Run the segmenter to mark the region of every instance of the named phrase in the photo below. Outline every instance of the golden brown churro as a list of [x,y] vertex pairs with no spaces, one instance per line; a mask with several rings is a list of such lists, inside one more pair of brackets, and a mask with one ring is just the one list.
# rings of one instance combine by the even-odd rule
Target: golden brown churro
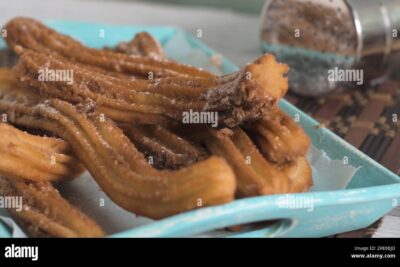
[[[10,125],[4,123],[0,123],[0,174],[10,177],[22,179],[28,179],[36,181],[60,181],[68,179],[72,179],[80,175],[84,169],[83,167],[73,154],[68,144],[64,141],[60,139],[48,137],[35,136],[17,129]],[[0,87],[12,90],[19,87],[13,73],[10,69],[0,68]],[[4,121],[7,121],[7,117],[1,116]]]
[[[238,127],[231,130],[225,129],[218,131],[204,128],[199,130],[201,132],[196,138],[191,138],[191,134],[195,134],[196,130],[191,131],[184,133],[175,133],[169,129],[156,130],[157,134],[153,133],[151,129],[157,128],[154,126],[143,126],[148,128],[149,131],[137,130],[142,127],[133,127],[128,135],[144,154],[152,156],[156,167],[161,168],[175,169],[196,162],[196,156],[201,154],[201,158],[207,157],[212,154],[225,158],[234,171],[237,181],[237,195],[243,197],[271,194],[302,192],[309,188],[312,184],[312,174],[308,163],[303,156],[294,157],[288,162],[281,164],[270,162],[260,151],[247,133]],[[203,150],[201,146],[204,142],[211,153]],[[183,140],[183,144],[174,140]],[[184,160],[189,157],[192,161]],[[296,138],[295,134],[291,138]],[[180,152],[176,152],[181,148]]]
[[69,204],[49,182],[32,182],[10,179],[0,176],[0,195],[5,197],[22,198],[22,207],[13,207],[8,209],[12,216],[29,235],[35,237],[97,237],[104,236],[103,230],[91,219],[74,207]]
[[[127,135],[138,148],[142,152],[147,156],[151,157],[155,167],[162,169],[176,169],[193,163],[208,157],[213,154],[225,158],[234,171],[237,181],[237,195],[243,197],[270,194],[276,194],[302,192],[306,191],[312,184],[312,174],[308,163],[304,155],[300,155],[280,164],[271,161],[261,152],[248,134],[242,129],[239,126],[231,130],[225,129],[218,131],[205,128],[192,129],[182,133],[174,129],[162,128],[158,126],[150,126],[147,125],[135,127],[121,126],[127,131]],[[209,150],[205,150],[201,145],[206,144]],[[296,134],[291,137],[296,139]]]
[[[240,196],[251,196],[269,194],[279,191],[287,191],[288,181],[284,175],[279,175],[279,171],[272,167],[267,173],[263,170],[267,170],[267,166],[271,167],[271,165],[261,157],[256,149],[253,149],[252,144],[249,140],[243,140],[242,132],[238,129],[231,130],[225,129],[218,131],[210,130],[210,137],[206,141],[207,144],[212,153],[226,158],[235,171],[237,180],[237,194]],[[258,169],[260,161],[263,165]],[[242,142],[239,144],[236,142],[238,141]],[[258,173],[257,171],[261,171],[263,173]]]
[[253,140],[260,150],[270,161],[282,164],[293,160],[299,157],[303,157],[307,154],[310,144],[309,138],[304,131],[291,117],[286,114],[278,107],[274,107],[271,111],[267,113],[259,120],[253,123],[248,124],[244,127],[250,134]]
[[[175,169],[197,161],[195,155],[201,155],[201,159],[212,154],[223,157],[227,161],[234,171],[237,182],[237,195],[243,197],[272,194],[293,193],[306,191],[312,184],[312,174],[308,163],[303,156],[293,157],[290,161],[280,164],[269,161],[260,151],[247,133],[238,127],[231,130],[225,129],[219,131],[213,130],[202,129],[202,136],[193,139],[188,135],[176,134],[166,129],[159,133],[164,136],[155,138],[152,134],[146,133],[142,135],[146,137],[146,146],[140,146],[141,151],[147,155],[152,155],[158,168],[168,168]],[[172,141],[166,141],[165,138],[172,135],[176,138],[181,138],[185,141],[195,145],[195,152],[184,151],[180,153],[175,152],[180,146]],[[134,143],[139,142],[144,142],[138,136],[132,135],[128,135]],[[211,153],[200,148],[204,142]],[[169,147],[167,155],[164,151],[165,147]],[[189,157],[194,161],[184,160]],[[297,138],[294,134],[292,137]]]
[[117,45],[114,51],[125,54],[130,55],[136,55],[145,56],[158,59],[162,59],[164,57],[164,53],[158,41],[153,38],[149,33],[145,32],[140,32],[135,35],[135,38],[128,42],[122,42]]
[[[200,131],[201,139],[191,142],[181,137],[185,135],[176,134],[166,128],[152,125],[128,125],[124,124],[123,128],[128,136],[138,148],[142,152],[149,158],[151,164],[158,168],[165,169],[177,169],[207,158],[210,154],[201,147],[201,143],[206,142],[212,152],[225,158],[234,170],[238,181],[237,194],[241,196],[250,196],[266,194],[272,194],[293,192],[290,180],[287,174],[283,171],[281,166],[271,163],[260,155],[257,149],[246,134],[241,129],[235,129],[232,133],[233,139],[228,135],[219,133],[209,134],[206,129],[194,130],[188,134],[193,135],[193,131]],[[286,140],[296,139],[297,135],[305,135],[301,130],[291,124],[295,124],[289,116],[285,117],[284,124],[276,124],[281,120],[272,115],[266,116],[263,120],[267,122],[276,120],[275,126],[277,133],[287,131],[287,125],[290,125],[289,129],[297,129],[286,133]],[[303,182],[310,186],[311,173],[307,172],[308,168],[303,168],[303,175],[298,178],[298,182]],[[292,161],[297,162],[297,157],[305,156],[300,153],[295,157],[291,157]],[[281,115],[283,112],[276,108],[275,113]],[[293,163],[287,166],[298,166]],[[288,151],[291,151],[292,147],[288,147]],[[250,159],[246,164],[246,158]]]
[[[52,132],[69,142],[75,153],[96,181],[110,198],[122,207],[137,214],[153,218],[161,218],[203,206],[222,204],[232,201],[236,186],[233,172],[224,159],[213,156],[206,160],[176,171],[160,171],[153,168],[123,133],[115,124],[95,111],[92,104],[82,105],[78,109],[69,103],[56,99],[51,99],[36,103],[34,93],[23,89],[1,90],[0,97],[0,112],[10,113],[14,114],[10,122],[32,128],[36,128]],[[23,99],[17,97],[23,95]]]
[[76,159],[67,143],[61,139],[35,136],[17,129],[10,125],[4,123],[0,123],[0,174],[8,177],[38,181],[62,181],[75,178],[82,174],[84,169],[80,162]]
[[[90,68],[76,65],[60,57],[38,53],[17,48],[21,56],[16,69],[18,77],[24,85],[36,88],[48,95],[61,98],[70,102],[78,102],[86,98],[91,98],[98,104],[102,112],[106,113],[111,119],[122,122],[131,122],[153,124],[170,124],[171,121],[182,122],[184,114],[190,111],[199,112],[217,112],[220,124],[228,126],[234,126],[246,121],[251,121],[261,117],[264,112],[270,108],[283,96],[287,89],[287,80],[284,76],[288,66],[277,63],[272,55],[265,55],[239,72],[219,77],[205,78],[168,78],[152,80],[134,80],[106,75]],[[47,70],[70,70],[73,74],[73,81],[45,82],[40,81],[40,74]]]
[[[276,106],[259,120],[248,124],[245,128],[247,132],[252,134],[248,136],[239,129],[234,130],[236,136],[240,135],[239,140],[228,140],[226,133],[209,134],[208,130],[199,128],[190,130],[185,134],[197,144],[197,155],[190,151],[175,153],[174,148],[186,146],[185,144],[173,143],[166,144],[162,142],[167,138],[160,138],[156,139],[148,133],[142,136],[132,134],[127,136],[147,155],[151,155],[155,160],[155,165],[159,168],[175,168],[193,163],[184,159],[190,158],[196,163],[198,155],[204,155],[199,143],[204,143],[204,140],[208,140],[208,144],[214,148],[219,147],[226,153],[216,153],[228,160],[239,180],[237,193],[246,196],[265,194],[295,192],[303,192],[312,185],[312,175],[307,161],[303,158],[306,154],[310,145],[309,138],[297,123]],[[170,129],[165,128],[159,134],[163,134],[173,140],[182,138],[182,134],[173,133]],[[255,155],[257,168],[262,173],[256,174],[250,166],[252,158],[249,154]],[[282,185],[274,187],[270,181],[271,177],[282,180]],[[267,159],[261,159],[259,154],[253,143],[248,142],[249,136]],[[131,51],[141,52],[137,42],[130,42],[135,48]],[[240,150],[253,153],[239,155]],[[263,189],[266,183],[272,186],[268,189]],[[285,186],[285,182],[290,181],[290,185]],[[241,158],[249,158],[248,162]],[[238,141],[241,147],[233,141]],[[297,176],[293,175],[298,170]],[[156,42],[153,38],[152,42]],[[253,188],[253,190],[246,189]]]
[[150,72],[156,78],[168,76],[183,76],[206,77],[213,77],[211,73],[197,68],[163,59],[155,59],[150,57],[127,55],[110,51],[92,49],[84,46],[79,42],[68,36],[63,35],[47,27],[38,21],[30,18],[23,18],[15,18],[9,21],[5,27],[7,34],[6,40],[10,48],[14,50],[17,45],[39,52],[48,53],[56,53],[70,60],[84,64],[95,66],[109,72],[122,73],[147,78]]
[[187,140],[167,129],[160,126],[152,125],[124,125],[122,127],[125,133],[140,151],[143,152],[146,157],[153,166],[160,169],[177,169],[205,159],[209,157],[209,153],[201,145]]
[[[289,116],[282,111],[278,106],[274,106],[271,110],[265,113],[262,118],[254,122],[249,123],[244,127],[243,127],[260,150],[264,156],[266,156],[269,161],[280,164],[287,163],[297,159],[299,157],[304,157],[306,154],[310,145],[310,140],[301,127]],[[136,42],[134,51],[141,51]],[[148,150],[157,150],[157,147],[147,147]],[[197,129],[190,132],[190,135],[196,134]],[[207,132],[206,130],[202,129],[201,131],[203,135]],[[204,136],[201,139],[205,139],[208,137]],[[151,42],[156,42],[153,38]],[[146,147],[142,149],[146,152]]]
[[[14,218],[30,236],[77,237],[91,237],[105,235],[98,225],[84,214],[64,200],[48,181],[61,181],[74,178],[81,174],[84,169],[80,162],[76,159],[67,143],[61,139],[31,135],[5,123],[0,123],[0,174],[10,178],[0,177],[0,195],[4,197],[22,197],[22,209],[14,208],[9,209]],[[0,87],[4,90],[13,90],[19,87],[12,72],[8,69],[0,68]]]
[[285,174],[289,177],[290,181],[290,188],[289,193],[295,193],[304,192],[308,191],[313,184],[311,167],[309,163],[305,157],[300,157],[288,163],[281,166]]
[[231,130],[225,129],[218,131],[210,130],[210,136],[205,141],[207,145],[213,154],[222,156],[228,161],[235,172],[237,180],[237,195],[245,197],[260,195],[285,193],[296,192],[301,192],[295,190],[307,188],[312,185],[311,172],[308,162],[300,158],[295,160],[289,165],[280,166],[270,162],[263,157],[248,135],[241,128],[235,128]]

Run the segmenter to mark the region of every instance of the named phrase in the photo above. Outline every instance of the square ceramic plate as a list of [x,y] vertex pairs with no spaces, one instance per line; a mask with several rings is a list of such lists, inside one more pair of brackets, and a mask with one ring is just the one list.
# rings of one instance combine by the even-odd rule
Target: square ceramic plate
[[[295,194],[297,198],[313,199],[313,212],[308,207],[287,209],[281,205],[282,195],[253,197],[235,201],[229,204],[219,206],[204,208],[184,213],[158,221],[154,221],[125,231],[111,234],[110,237],[164,237],[191,236],[201,234],[214,235],[216,229],[221,229],[227,226],[267,221],[274,221],[272,223],[246,227],[241,232],[231,233],[225,232],[223,236],[240,237],[320,237],[357,229],[368,226],[395,207],[400,199],[400,178],[347,143],[326,128],[320,127],[317,122],[283,99],[279,104],[292,117],[297,116],[302,126],[311,138],[314,148],[325,151],[328,157],[333,160],[341,160],[346,156],[350,165],[356,168],[355,174],[345,189]],[[192,36],[177,28],[169,27],[118,26],[60,21],[51,21],[48,25],[63,33],[70,35],[87,45],[94,48],[111,47],[121,41],[130,40],[137,32],[148,31],[164,45],[170,40],[178,35],[185,43],[184,45],[203,52],[210,57],[216,55],[214,51]],[[221,70],[225,74],[239,69],[228,60],[222,57]],[[11,236],[10,229],[0,223],[0,236],[6,237]],[[99,38],[99,31],[103,31],[106,38]],[[0,49],[4,48],[6,44],[0,42]],[[341,172],[336,172],[339,177]]]

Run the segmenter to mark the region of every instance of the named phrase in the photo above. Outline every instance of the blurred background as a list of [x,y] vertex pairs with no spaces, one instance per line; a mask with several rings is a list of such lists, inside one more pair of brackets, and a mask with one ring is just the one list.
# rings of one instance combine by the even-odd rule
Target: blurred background
[[[179,4],[193,6],[198,6],[213,7],[226,9],[230,9],[248,13],[257,14],[259,13],[265,1],[263,0],[141,0],[147,2],[151,1],[155,2],[175,4]],[[124,0],[127,1],[133,1],[131,0]]]

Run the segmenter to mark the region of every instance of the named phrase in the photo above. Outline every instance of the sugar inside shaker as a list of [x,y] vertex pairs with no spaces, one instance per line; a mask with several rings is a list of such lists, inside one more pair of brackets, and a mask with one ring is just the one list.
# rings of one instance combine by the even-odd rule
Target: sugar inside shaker
[[261,44],[263,52],[274,53],[280,61],[290,65],[289,80],[291,90],[300,94],[315,96],[327,93],[337,89],[348,89],[354,87],[361,87],[365,83],[378,83],[382,81],[399,67],[400,63],[400,0],[267,0],[264,6],[261,17]]

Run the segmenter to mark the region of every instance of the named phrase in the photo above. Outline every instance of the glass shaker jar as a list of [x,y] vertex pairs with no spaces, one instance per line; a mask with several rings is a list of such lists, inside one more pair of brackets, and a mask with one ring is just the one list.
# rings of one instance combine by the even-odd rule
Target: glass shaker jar
[[366,83],[379,83],[396,70],[399,70],[400,60],[400,0],[267,0],[264,6],[261,17],[261,45],[263,52],[269,52],[275,54],[279,60],[286,63],[290,66],[289,79],[291,90],[300,94],[314,96],[325,94],[334,90],[362,87]]

